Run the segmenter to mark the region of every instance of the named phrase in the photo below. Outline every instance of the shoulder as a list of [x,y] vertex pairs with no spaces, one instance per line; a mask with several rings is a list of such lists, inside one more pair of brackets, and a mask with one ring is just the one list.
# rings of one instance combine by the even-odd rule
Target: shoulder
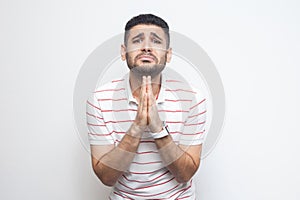
[[165,90],[167,96],[170,94],[177,99],[190,100],[188,101],[192,104],[199,101],[206,99],[204,89],[196,85],[190,84],[189,81],[184,78],[180,76],[171,76],[164,74],[163,75],[163,81],[162,85],[164,90]]
[[104,98],[108,99],[113,97],[116,92],[123,92],[126,90],[125,77],[119,77],[121,78],[114,79],[109,82],[106,83],[102,85],[98,85],[92,93],[91,97],[92,96],[93,96],[99,99],[103,99]]

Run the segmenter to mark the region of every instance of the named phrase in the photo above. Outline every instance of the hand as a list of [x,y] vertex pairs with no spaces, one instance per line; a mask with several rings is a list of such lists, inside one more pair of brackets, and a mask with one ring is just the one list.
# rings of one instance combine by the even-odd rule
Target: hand
[[144,131],[146,128],[148,123],[147,120],[147,114],[148,104],[146,88],[147,86],[147,81],[145,76],[143,76],[141,88],[139,99],[139,103],[137,112],[135,120],[131,127],[131,128],[136,134],[141,135]]
[[147,115],[147,123],[149,128],[152,133],[156,133],[161,131],[163,127],[162,126],[162,122],[159,116],[157,109],[156,103],[156,99],[153,94],[151,79],[151,76],[148,76],[146,80],[147,82],[146,86],[147,98],[147,106],[148,110]]
[[139,100],[139,104],[137,112],[136,118],[131,128],[138,134],[142,134],[146,128],[148,126],[151,132],[154,133],[160,132],[162,129],[162,122],[160,119],[157,109],[156,104],[156,100],[153,94],[152,87],[151,78],[149,75],[147,78],[143,75],[142,83]]

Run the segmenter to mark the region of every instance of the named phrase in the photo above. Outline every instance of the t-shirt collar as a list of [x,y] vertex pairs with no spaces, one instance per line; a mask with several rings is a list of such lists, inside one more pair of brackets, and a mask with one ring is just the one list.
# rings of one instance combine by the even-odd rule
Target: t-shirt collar
[[[127,95],[128,103],[133,102],[137,104],[138,104],[137,100],[133,97],[132,92],[130,85],[129,78],[129,73],[127,73],[124,78],[125,82],[125,87]],[[160,91],[158,95],[158,98],[156,100],[157,103],[164,103],[165,101],[165,90],[166,86],[165,83],[166,85],[165,77],[164,73],[162,73],[161,86]]]

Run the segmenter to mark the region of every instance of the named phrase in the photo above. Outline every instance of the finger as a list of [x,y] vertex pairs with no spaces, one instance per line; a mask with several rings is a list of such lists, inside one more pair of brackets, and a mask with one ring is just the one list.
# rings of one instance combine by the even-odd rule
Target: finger
[[143,113],[147,115],[148,107],[147,97],[147,93],[144,93],[143,102],[142,109]]
[[142,79],[141,93],[142,95],[141,96],[143,97],[143,94],[146,93],[147,81],[146,76],[143,76]]
[[146,81],[147,86],[147,90],[148,94],[150,92],[152,92],[152,87],[151,76],[147,76]]
[[148,106],[152,106],[154,102],[155,99],[154,98],[152,87],[152,85],[151,76],[148,76],[147,79],[147,86],[148,92],[147,90],[148,96]]
[[138,107],[138,115],[141,115],[143,111],[144,101],[143,99],[145,98],[141,95],[143,94],[140,94],[140,97]]
[[144,94],[139,104],[136,118],[141,126],[145,126],[147,123],[147,97],[147,93],[144,93]]
[[141,109],[141,119],[146,126],[148,123],[148,117],[147,119],[148,112],[147,97],[147,93],[144,93],[143,97],[143,101]]
[[142,78],[142,84],[140,89],[139,100],[139,104],[142,106],[144,100],[142,99],[144,99],[144,95],[146,92],[146,78],[144,75]]

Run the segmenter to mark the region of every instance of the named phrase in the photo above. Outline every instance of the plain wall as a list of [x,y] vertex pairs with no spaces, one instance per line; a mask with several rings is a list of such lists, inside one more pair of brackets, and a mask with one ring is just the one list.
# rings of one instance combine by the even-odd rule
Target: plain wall
[[144,1],[140,0],[120,1],[90,1],[62,0],[42,1],[0,0],[0,89],[1,93],[0,104],[0,199],[6,200],[29,199],[42,199],[103,200],[109,189],[100,183],[92,171],[89,154],[82,145],[75,129],[72,106],[74,85],[80,68],[90,53],[103,42],[113,36],[122,32],[126,21],[133,16],[142,13],[154,13],[167,20],[172,30],[186,35],[202,46],[214,62],[222,78],[225,89],[227,110],[225,124],[221,137],[212,153],[203,161],[195,179],[199,199],[208,200],[278,200],[283,199],[294,200],[299,199],[300,172],[299,145],[300,82],[299,78],[300,26],[299,2],[291,0],[281,1],[262,0],[200,1]]

